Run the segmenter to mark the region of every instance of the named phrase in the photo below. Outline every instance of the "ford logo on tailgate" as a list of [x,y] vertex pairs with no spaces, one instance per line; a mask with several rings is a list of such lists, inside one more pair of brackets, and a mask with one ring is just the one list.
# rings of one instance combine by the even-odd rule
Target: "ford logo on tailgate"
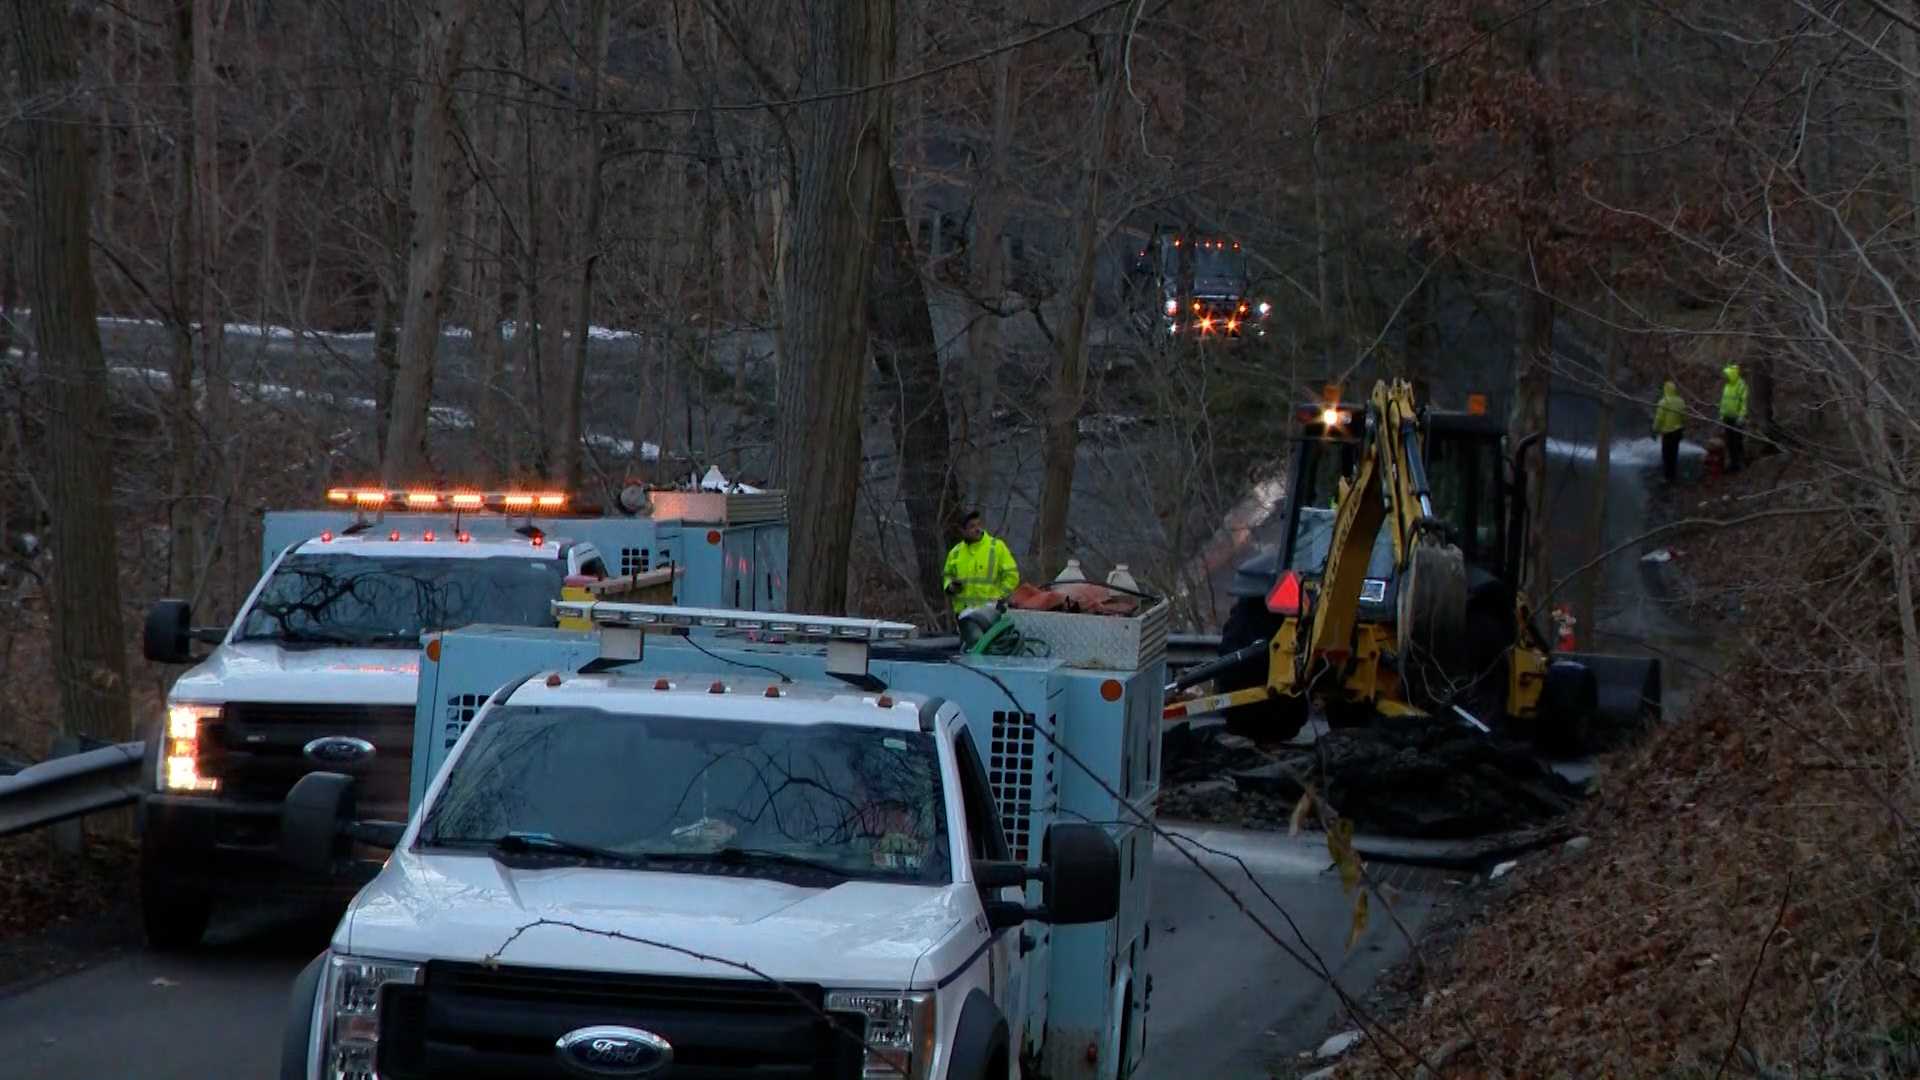
[[672,1047],[665,1039],[651,1032],[622,1026],[596,1026],[571,1031],[557,1039],[556,1049],[563,1063],[579,1074],[594,1077],[643,1077],[665,1068],[672,1061]]
[[324,766],[353,766],[374,757],[375,746],[364,739],[345,736],[327,736],[312,740],[304,745],[303,752],[306,759],[314,764]]

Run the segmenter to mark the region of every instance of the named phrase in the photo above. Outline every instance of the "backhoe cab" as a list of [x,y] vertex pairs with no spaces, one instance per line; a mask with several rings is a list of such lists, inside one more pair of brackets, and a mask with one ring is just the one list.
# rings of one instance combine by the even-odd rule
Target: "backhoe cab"
[[1313,699],[1334,727],[1388,717],[1441,713],[1481,727],[1516,726],[1554,752],[1577,752],[1590,740],[1594,723],[1632,723],[1659,704],[1659,663],[1643,658],[1552,653],[1517,585],[1527,522],[1521,454],[1508,455],[1504,430],[1476,395],[1464,413],[1416,409],[1410,386],[1380,383],[1364,405],[1328,400],[1299,408],[1283,535],[1278,548],[1239,567],[1232,591],[1239,598],[1223,632],[1222,658],[1187,675],[1185,686],[1211,676],[1221,694],[1168,706],[1168,719],[1222,711],[1233,730],[1264,739],[1289,740],[1303,727]]

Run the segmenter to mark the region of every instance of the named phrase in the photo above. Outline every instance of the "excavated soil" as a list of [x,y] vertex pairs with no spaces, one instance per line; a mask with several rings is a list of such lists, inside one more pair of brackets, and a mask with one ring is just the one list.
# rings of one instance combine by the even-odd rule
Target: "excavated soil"
[[1167,741],[1159,812],[1164,817],[1254,828],[1285,829],[1307,783],[1337,815],[1351,819],[1359,832],[1411,838],[1457,839],[1523,829],[1557,819],[1580,804],[1582,789],[1538,761],[1524,744],[1433,721],[1400,721],[1373,727],[1337,730],[1321,736],[1312,745],[1265,748],[1216,728],[1184,733]]

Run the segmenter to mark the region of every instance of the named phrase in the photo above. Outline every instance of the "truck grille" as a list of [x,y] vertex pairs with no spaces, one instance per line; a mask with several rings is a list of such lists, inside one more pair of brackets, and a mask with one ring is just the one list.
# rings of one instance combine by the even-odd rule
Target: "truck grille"
[[307,761],[302,751],[311,740],[325,736],[352,736],[374,744],[375,756],[353,772],[360,781],[356,798],[361,812],[377,816],[404,815],[408,792],[415,708],[403,705],[231,702],[223,706],[219,719],[208,722],[203,728],[199,754],[200,774],[220,779],[222,797],[243,800],[281,801],[299,778],[312,771],[328,771]]
[[378,1070],[385,1080],[411,1080],[435,1076],[541,1078],[573,1078],[554,1051],[557,1039],[578,1028],[608,1024],[637,1027],[665,1038],[673,1047],[672,1063],[661,1080],[701,1080],[738,1077],[851,1079],[861,1075],[863,1048],[845,1033],[836,1033],[820,1014],[824,993],[815,985],[788,984],[785,988],[754,980],[675,978],[437,962],[428,963],[424,985],[388,987],[382,1007]]

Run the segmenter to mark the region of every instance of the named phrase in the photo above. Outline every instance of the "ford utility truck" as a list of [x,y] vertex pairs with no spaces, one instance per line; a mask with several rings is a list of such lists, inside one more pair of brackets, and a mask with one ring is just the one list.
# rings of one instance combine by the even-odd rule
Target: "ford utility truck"
[[[286,803],[281,857],[316,874],[341,863],[358,843],[390,848],[389,862],[354,898],[328,946],[295,982],[283,1047],[282,1077],[573,1076],[766,1076],[940,1078],[1130,1076],[1143,1060],[1149,995],[1147,918],[1166,604],[1140,619],[1058,614],[1021,632],[1058,642],[1054,658],[957,656],[916,648],[904,623],[565,600],[553,606],[593,631],[470,626],[428,639],[415,758],[427,780],[406,823],[382,820],[359,801],[357,777],[320,771],[303,778]],[[442,700],[454,692],[482,699],[448,746]],[[719,633],[698,646],[679,635],[703,626]]]
[[[716,605],[785,593],[784,498],[750,500],[698,493],[658,493],[650,515],[568,515],[560,493],[397,492],[344,488],[329,494],[330,509],[266,514],[262,554],[264,571],[229,626],[195,629],[186,602],[164,599],[150,609],[145,630],[145,655],[156,662],[194,664],[170,688],[163,713],[147,730],[149,789],[141,800],[141,894],[144,930],[157,948],[197,943],[217,903],[249,896],[290,894],[343,901],[378,868],[377,851],[323,878],[294,873],[276,858],[281,803],[298,778],[321,767],[355,775],[367,810],[404,817],[413,772],[411,759],[423,635],[473,623],[553,627],[552,602],[565,596],[594,596],[611,584],[633,584],[641,595],[669,600],[689,594]],[[206,655],[193,655],[195,641],[214,645]],[[758,557],[734,558],[743,541]]]

